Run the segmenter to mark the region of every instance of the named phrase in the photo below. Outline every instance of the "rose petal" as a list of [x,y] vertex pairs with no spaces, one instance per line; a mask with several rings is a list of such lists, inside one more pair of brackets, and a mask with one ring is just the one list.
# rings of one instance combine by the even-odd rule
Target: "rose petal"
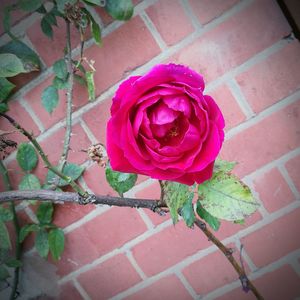
[[178,116],[180,114],[179,112],[169,108],[166,104],[161,101],[160,100],[157,104],[152,107],[151,106],[151,110],[150,114],[148,114],[150,122],[153,124],[161,125],[173,122]]
[[132,86],[132,85],[137,79],[141,77],[142,76],[134,76],[130,77],[121,83],[113,99],[111,109],[111,114],[114,114],[119,108],[124,97],[126,93],[129,93],[130,95],[130,90]]
[[167,106],[173,110],[183,112],[186,117],[189,118],[191,115],[191,106],[190,101],[191,101],[187,96],[183,95],[173,95],[171,96],[167,96],[163,97],[163,101]]
[[189,172],[195,172],[203,170],[208,164],[215,160],[220,150],[221,144],[220,140],[219,131],[216,125],[212,122],[210,122],[209,129],[209,133],[207,138],[204,143],[203,143],[201,152],[197,156],[194,161],[193,165],[189,168]]

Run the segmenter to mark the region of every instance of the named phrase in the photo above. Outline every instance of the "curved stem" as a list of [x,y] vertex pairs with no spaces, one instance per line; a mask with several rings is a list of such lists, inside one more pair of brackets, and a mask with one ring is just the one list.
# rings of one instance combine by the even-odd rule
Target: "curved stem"
[[17,129],[24,135],[25,135],[35,148],[41,157],[45,164],[48,169],[49,169],[55,174],[67,182],[80,196],[84,198],[88,196],[88,193],[81,188],[76,182],[69,177],[65,175],[50,163],[47,157],[47,156],[42,149],[40,145],[34,137],[11,117],[3,113],[0,113],[0,117],[1,116],[5,118]]
[[[15,208],[14,202],[10,202],[10,208],[13,215],[13,222],[16,235],[15,240],[16,238],[16,249],[15,258],[18,260],[22,259],[21,258],[22,246],[20,242],[19,243],[20,226],[17,214]],[[14,270],[14,277],[10,295],[10,300],[16,299],[15,298],[19,281],[19,275],[20,267],[16,267]],[[8,174],[8,172],[2,161],[0,161],[0,172],[2,176],[5,185],[5,189],[8,191],[11,190],[11,186],[10,181]]]
[[262,300],[264,299],[260,294],[253,284],[248,278],[244,270],[235,259],[232,254],[232,251],[223,244],[207,227],[205,223],[198,219],[196,219],[195,222],[196,226],[204,233],[211,242],[213,242],[226,257],[236,271],[239,275],[239,278],[242,284],[243,289],[247,292],[250,289],[257,299]]

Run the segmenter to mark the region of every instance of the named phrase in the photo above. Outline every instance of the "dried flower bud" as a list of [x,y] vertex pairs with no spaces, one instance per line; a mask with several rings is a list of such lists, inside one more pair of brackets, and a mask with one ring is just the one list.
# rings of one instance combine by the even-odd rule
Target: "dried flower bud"
[[99,143],[97,144],[92,145],[87,149],[87,153],[90,158],[91,159],[96,162],[102,167],[105,167],[107,162],[107,157],[106,150],[103,144]]

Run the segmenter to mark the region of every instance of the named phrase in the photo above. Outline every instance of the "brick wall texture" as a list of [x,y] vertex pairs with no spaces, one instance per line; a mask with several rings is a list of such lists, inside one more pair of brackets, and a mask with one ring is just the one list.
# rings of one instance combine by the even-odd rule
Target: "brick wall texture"
[[[96,142],[105,143],[105,129],[112,97],[121,82],[130,76],[144,73],[158,63],[174,62],[187,65],[204,75],[207,93],[213,96],[223,111],[226,121],[226,140],[220,155],[224,158],[240,162],[234,171],[252,188],[261,206],[255,214],[248,218],[245,225],[235,225],[224,221],[216,234],[225,244],[234,248],[236,257],[242,260],[249,275],[266,299],[277,300],[299,299],[300,295],[300,105],[300,43],[291,35],[292,30],[276,2],[271,0],[137,0],[133,18],[126,23],[114,21],[98,9],[94,12],[102,22],[103,46],[99,48],[92,40],[87,43],[85,54],[87,58],[95,60],[96,75],[95,79],[97,100],[89,103],[84,88],[76,85],[74,99],[74,133],[72,137],[70,161],[86,166],[86,170],[80,183],[95,193],[117,195],[106,182],[103,168],[89,161],[81,150]],[[197,229],[187,229],[182,222],[174,226],[168,217],[161,217],[143,209],[115,208],[89,205],[84,207],[57,204],[54,217],[56,223],[64,228],[66,239],[66,248],[61,260],[55,264],[59,294],[56,299],[254,299],[253,295],[242,292],[238,277],[227,261]],[[52,63],[62,57],[65,40],[65,28],[62,22],[55,31],[53,42],[45,37],[40,30],[38,15],[14,14],[15,30],[21,34],[23,40],[38,52],[43,63],[43,70],[29,81],[23,76],[17,80],[20,85],[27,83],[12,97],[10,114],[19,122],[33,132],[53,162],[58,162],[64,133],[65,95],[61,92],[60,105],[51,116],[41,106],[41,92],[53,79]],[[159,197],[159,185],[154,180],[141,176],[137,184],[126,196],[154,198]],[[22,174],[15,161],[13,152],[5,161],[16,188]],[[33,207],[18,208],[24,218],[31,219]],[[79,55],[78,36],[74,31],[72,35],[75,56]],[[46,172],[41,161],[35,172],[43,181]],[[30,240],[26,244],[27,255],[35,255]],[[4,120],[0,120],[1,130],[11,129]],[[14,134],[15,141],[25,141],[21,135]],[[9,39],[2,34],[0,43],[4,44]]]

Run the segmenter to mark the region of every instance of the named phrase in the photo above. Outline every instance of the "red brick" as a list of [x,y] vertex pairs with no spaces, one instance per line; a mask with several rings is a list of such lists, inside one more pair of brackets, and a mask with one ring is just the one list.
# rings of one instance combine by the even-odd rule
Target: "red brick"
[[300,146],[299,123],[299,108],[300,100],[278,111],[273,113],[261,121],[237,134],[227,141],[225,142],[221,152],[221,156],[226,159],[233,161],[237,161],[238,165],[235,167],[235,171],[239,176],[243,176],[252,172],[259,168],[265,164],[277,159],[286,153]]
[[293,181],[293,182],[300,193],[300,180],[299,176],[300,164],[300,157],[299,155],[297,156],[286,163],[286,168],[289,174]]
[[213,1],[209,0],[189,0],[189,1],[194,13],[197,17],[202,25],[204,25],[208,23],[222,14],[236,3],[239,1],[237,0],[217,0]]
[[146,13],[147,13],[159,32],[166,44],[170,46],[178,42],[195,30],[190,22],[188,17],[180,4],[177,0],[161,0],[153,5],[146,9]]
[[103,46],[100,48],[96,45],[89,48],[85,51],[85,56],[89,59],[95,60],[94,66],[97,72],[95,77],[96,95],[98,95],[118,81],[127,76],[127,74],[139,66],[145,63],[160,52],[158,45],[156,43],[140,17],[136,16],[103,39]]
[[290,28],[275,1],[268,0],[256,1],[242,11],[232,17],[218,26],[214,30],[209,31],[193,43],[186,47],[169,60],[188,65],[199,72],[202,73],[207,81],[211,81],[222,75],[231,69],[239,65],[285,36],[290,33]]
[[281,174],[276,167],[269,171],[255,178],[254,182],[254,186],[260,197],[263,202],[264,206],[269,212],[273,212],[291,203],[295,200],[295,197]]
[[[183,274],[191,285],[197,294],[204,295],[216,289],[232,282],[238,279],[238,275],[222,252],[218,250],[217,251],[204,257],[193,263],[187,267],[183,270]],[[235,250],[234,256],[239,262],[240,253],[231,245],[227,246]],[[214,280],[211,279],[214,278]]]
[[90,212],[95,209],[95,205],[82,205],[70,203],[64,203],[63,205],[59,204],[57,204],[56,203],[54,212],[53,223],[60,227],[64,228],[65,227],[79,220],[83,217]]
[[179,262],[186,257],[201,249],[207,248],[210,244],[205,237],[198,229],[189,229],[182,221],[175,226],[171,226],[141,242],[132,249],[133,254],[137,262],[144,272],[149,276],[156,274],[166,269]]
[[[24,95],[24,98],[32,108],[38,116],[43,123],[46,130],[55,124],[60,120],[64,119],[66,114],[66,90],[59,90],[59,104],[55,109],[52,114],[49,114],[42,105],[41,98],[42,93],[44,89],[52,84],[53,77],[50,77]],[[73,111],[74,111],[83,105],[87,103],[87,93],[85,88],[76,83],[75,82],[74,88],[73,105]]]
[[221,225],[219,229],[215,234],[220,240],[222,240],[237,233],[238,232],[254,224],[261,220],[262,218],[261,214],[257,211],[255,213],[245,218],[245,224],[235,224],[235,223],[223,220],[221,221]]
[[295,41],[271,56],[261,63],[255,65],[248,70],[237,77],[237,80],[242,90],[254,111],[259,112],[291,94],[300,88],[300,83],[298,79],[300,76],[300,45],[298,41]]
[[[11,116],[17,122],[28,131],[33,133],[35,136],[39,136],[40,131],[35,123],[31,118],[30,116],[18,101],[12,101],[10,102],[9,103],[9,109],[10,109],[7,113],[7,115]],[[1,117],[0,120],[0,126],[1,130],[6,131],[14,131],[14,133],[7,135],[7,139],[12,140],[18,143],[23,142],[27,142],[28,140],[27,138],[20,133],[5,119]]]
[[63,300],[67,299],[78,300],[82,300],[83,298],[80,294],[76,288],[71,282],[68,282],[61,286],[61,287],[59,296],[54,299],[59,300]]
[[242,239],[246,251],[257,267],[264,266],[282,257],[295,250],[300,248],[300,243],[299,239],[295,238],[298,234],[300,225],[300,209],[298,209],[280,218],[250,234]]
[[85,170],[83,177],[86,183],[93,193],[103,195],[117,196],[118,195],[110,186],[106,180],[105,171],[105,169],[96,164],[92,165],[92,166]]
[[170,276],[162,278],[151,285],[124,299],[127,300],[137,300],[141,299],[146,300],[163,299],[184,300],[189,299],[193,299],[177,277],[174,275],[170,275]]
[[19,166],[16,160],[14,160],[7,165],[7,169],[11,184],[13,189],[17,189],[22,177],[26,174],[25,173]]
[[[33,44],[35,48],[42,58],[47,65],[47,66],[51,66],[55,61],[63,57],[64,53],[64,49],[66,46],[66,26],[64,20],[61,18],[57,18],[58,27],[52,25],[53,33],[53,39],[48,38],[42,31],[40,25],[40,20],[38,20],[27,30],[27,34],[29,38]],[[74,49],[80,42],[80,35],[77,29],[72,25],[71,36],[71,44]],[[49,50],[49,45],[56,45],[50,49]]]
[[64,275],[69,273],[105,254],[116,248],[120,247],[124,244],[142,233],[146,230],[146,226],[135,209],[127,208],[112,208],[112,209],[96,217],[90,221],[77,228],[66,235],[66,245],[64,253],[61,260],[57,263],[59,274]]
[[86,123],[98,141],[102,143],[102,144],[106,144],[106,126],[108,121],[110,117],[110,111],[111,103],[112,103],[111,99],[106,99],[108,100],[103,101],[94,107],[84,114],[83,114],[82,118]]
[[[280,300],[294,300],[300,296],[300,279],[290,266],[286,265],[276,270],[266,274],[259,278],[253,281],[258,290],[265,299]],[[231,300],[235,299],[244,300],[251,300],[255,298],[251,292],[246,293],[242,291],[242,288],[238,288],[222,296],[217,298],[217,300]]]
[[[154,183],[140,191],[135,194],[136,199],[137,198],[148,199],[160,199],[160,186],[157,180],[156,182]],[[168,214],[165,216],[159,216],[158,214],[151,211],[144,209],[145,212],[150,218],[153,223],[153,224],[157,225],[162,223],[170,218],[169,214]]]
[[209,93],[215,100],[216,102],[220,108],[223,114],[225,119],[226,129],[227,130],[241,123],[246,119],[244,115],[234,97],[229,89],[226,85],[221,85],[221,86]]
[[82,274],[78,278],[79,282],[91,298],[92,299],[99,299],[100,296],[102,300],[103,299],[107,299],[127,289],[141,281],[140,277],[131,264],[125,255],[119,254],[88,271]]

